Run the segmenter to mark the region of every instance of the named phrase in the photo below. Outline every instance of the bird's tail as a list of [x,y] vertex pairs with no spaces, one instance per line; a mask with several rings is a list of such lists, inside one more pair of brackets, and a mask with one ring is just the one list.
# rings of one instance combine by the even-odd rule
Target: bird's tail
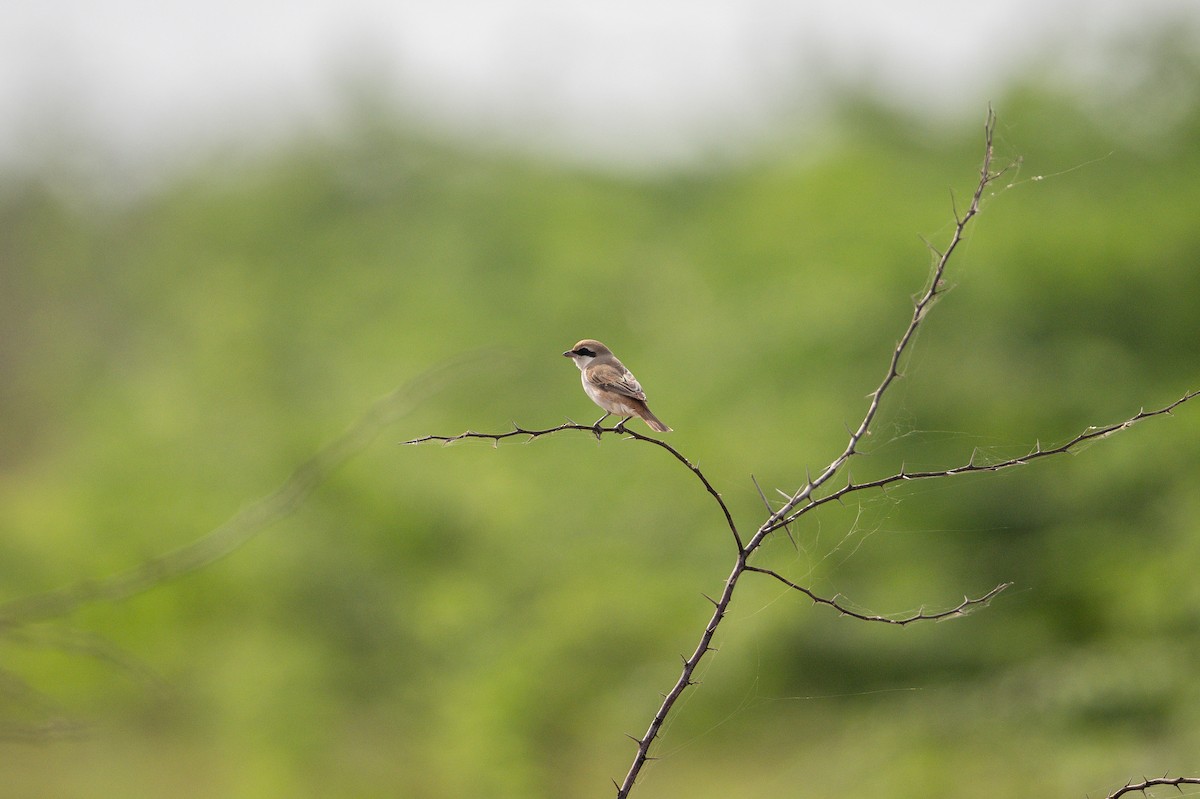
[[642,416],[643,419],[651,429],[657,432],[663,433],[672,431],[672,429],[656,417],[647,407]]

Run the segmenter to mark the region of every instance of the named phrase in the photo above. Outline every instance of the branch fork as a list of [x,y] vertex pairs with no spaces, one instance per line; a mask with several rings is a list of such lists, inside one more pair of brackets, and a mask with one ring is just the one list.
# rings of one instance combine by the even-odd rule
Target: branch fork
[[[926,242],[934,260],[927,286],[914,300],[911,318],[891,353],[882,381],[868,396],[868,406],[858,426],[849,430],[846,447],[814,478],[809,472],[803,485],[773,510],[756,479],[751,478],[766,509],[767,517],[747,540],[743,538],[723,498],[699,467],[671,445],[618,424],[614,427],[588,426],[569,422],[545,429],[527,429],[515,424],[510,432],[494,433],[467,431],[455,436],[424,436],[403,443],[441,442],[447,444],[468,439],[486,439],[497,445],[502,440],[523,435],[528,441],[566,431],[587,431],[599,439],[605,434],[617,434],[662,448],[691,471],[717,503],[736,546],[736,557],[718,597],[701,594],[714,608],[691,655],[683,656],[679,676],[662,699],[643,736],[627,736],[637,744],[634,758],[622,782],[615,782],[617,799],[628,799],[645,764],[654,759],[649,752],[681,695],[696,682],[692,676],[707,653],[715,650],[711,643],[728,610],[740,580],[747,572],[765,576],[843,615],[862,621],[900,626],[960,617],[988,604],[1012,584],[1002,583],[976,598],[965,596],[957,606],[933,613],[922,609],[903,617],[868,614],[849,607],[839,596],[824,597],[771,569],[753,565],[749,561],[771,534],[782,528],[796,544],[788,525],[829,502],[842,500],[851,493],[875,489],[884,490],[894,483],[1000,471],[1076,450],[1085,443],[1103,438],[1149,418],[1171,414],[1174,409],[1200,395],[1200,391],[1191,391],[1161,409],[1140,412],[1118,423],[1090,428],[1064,443],[1047,449],[1039,440],[1027,455],[987,464],[976,463],[975,452],[964,465],[933,471],[910,471],[905,468],[889,476],[856,484],[848,475],[840,487],[817,497],[817,492],[842,473],[849,460],[860,453],[859,442],[867,436],[891,384],[903,375],[902,362],[930,308],[946,290],[945,271],[967,228],[978,213],[987,188],[1010,169],[993,170],[995,115],[989,107],[984,129],[984,155],[977,184],[964,211],[951,194],[955,225],[948,244],[941,250]],[[1200,778],[1183,777],[1171,779],[1164,778],[1128,785],[1108,796],[1112,799],[1157,785],[1200,784]]]

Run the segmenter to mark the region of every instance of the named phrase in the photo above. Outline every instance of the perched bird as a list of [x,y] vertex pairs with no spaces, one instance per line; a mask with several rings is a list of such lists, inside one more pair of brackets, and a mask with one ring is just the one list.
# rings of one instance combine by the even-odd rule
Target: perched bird
[[651,429],[661,433],[673,430],[660,421],[648,408],[644,391],[634,376],[613,354],[604,344],[596,340],[586,339],[578,342],[572,349],[562,353],[566,357],[570,357],[581,371],[581,381],[586,394],[607,413],[594,424],[596,428],[611,414],[623,416],[622,424],[635,416],[644,420]]

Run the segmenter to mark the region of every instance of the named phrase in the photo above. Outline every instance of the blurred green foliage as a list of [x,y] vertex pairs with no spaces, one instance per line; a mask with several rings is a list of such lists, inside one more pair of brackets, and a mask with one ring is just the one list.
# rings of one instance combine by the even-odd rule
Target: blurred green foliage
[[[504,445],[397,446],[417,435],[592,420],[596,413],[560,352],[582,336],[606,340],[638,374],[677,447],[703,467],[748,530],[763,517],[751,479],[789,491],[836,456],[880,377],[929,266],[921,236],[943,245],[953,224],[949,186],[963,204],[982,153],[981,125],[930,124],[865,100],[847,101],[823,136],[724,167],[634,179],[428,140],[385,118],[363,119],[338,140],[311,138],[255,162],[181,177],[155,194],[113,204],[82,199],[40,174],[7,181],[0,200],[0,563],[4,600],[105,575],[194,540],[267,492],[389,390],[471,352],[437,380],[434,393],[334,475],[297,512],[214,565],[121,603],[104,603],[0,637],[0,702],[7,728],[66,718],[88,725],[80,739],[0,745],[7,795],[77,797],[546,797],[603,795],[633,754],[624,732],[640,734],[702,628],[734,553],[718,511],[693,477],[654,447],[578,434]],[[879,613],[951,606],[1009,580],[1015,587],[965,620],[900,629],[839,618],[766,580],[746,580],[702,679],[667,729],[639,796],[932,796],[1101,795],[1136,775],[1200,772],[1200,492],[1200,408],[1187,406],[1069,456],[1001,474],[906,486],[828,509],[766,548],[763,561],[810,587]],[[1043,88],[1021,87],[999,103],[998,161],[1021,160],[987,203],[948,272],[954,289],[936,305],[853,473],[858,478],[1011,456],[1171,401],[1199,384],[1200,108],[1176,106],[1170,127],[1127,126],[1123,111]]]

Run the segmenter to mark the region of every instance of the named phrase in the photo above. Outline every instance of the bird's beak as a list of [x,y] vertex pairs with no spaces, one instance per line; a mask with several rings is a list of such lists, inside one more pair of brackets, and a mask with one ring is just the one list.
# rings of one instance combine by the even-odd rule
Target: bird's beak
[[566,351],[561,354],[565,357],[570,357],[574,354],[573,353],[572,351]]

